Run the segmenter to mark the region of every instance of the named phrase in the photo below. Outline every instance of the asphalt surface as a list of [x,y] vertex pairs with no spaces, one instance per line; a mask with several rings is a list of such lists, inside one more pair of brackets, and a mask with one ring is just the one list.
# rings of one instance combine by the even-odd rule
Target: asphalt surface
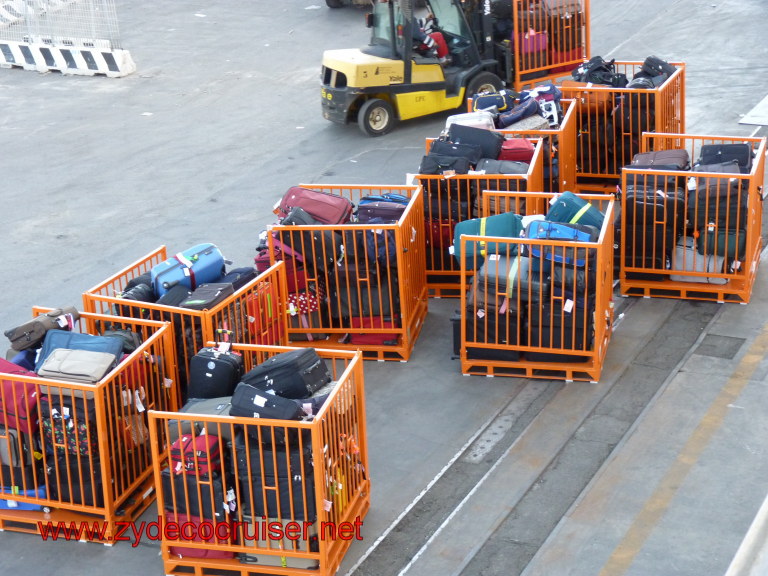
[[[366,398],[373,494],[361,541],[353,544],[339,574],[575,575],[616,574],[697,576],[726,573],[765,497],[766,371],[763,332],[767,309],[765,269],[761,271],[749,306],[616,298],[623,316],[617,325],[599,384],[462,376],[451,354],[449,319],[457,302],[431,299],[425,327],[408,364],[366,362]],[[328,9],[323,2],[157,3],[141,1],[117,3],[123,42],[137,64],[137,73],[117,80],[0,69],[1,227],[6,243],[0,304],[0,329],[25,322],[33,305],[57,306],[80,302],[80,293],[162,244],[174,251],[202,241],[214,241],[237,266],[251,264],[260,231],[273,220],[270,208],[289,186],[302,182],[400,184],[418,167],[426,137],[440,133],[445,115],[410,121],[383,138],[367,138],[354,126],[335,126],[322,119],[319,104],[319,70],[323,49],[363,46],[368,38],[360,8]],[[738,122],[768,94],[768,45],[764,40],[768,6],[761,0],[694,1],[592,0],[592,54],[638,61],[650,54],[686,62],[686,123],[689,134],[765,135],[765,128]],[[40,541],[35,535],[0,533],[0,574],[74,574],[110,572],[114,576],[163,573],[157,543],[103,545]]]

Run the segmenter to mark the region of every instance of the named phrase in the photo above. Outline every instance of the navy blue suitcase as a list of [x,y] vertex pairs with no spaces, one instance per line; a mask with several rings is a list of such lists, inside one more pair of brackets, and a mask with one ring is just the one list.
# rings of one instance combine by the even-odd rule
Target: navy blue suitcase
[[151,270],[152,286],[156,296],[160,298],[173,286],[181,284],[193,290],[201,284],[216,282],[224,275],[225,265],[223,256],[218,248],[214,244],[207,243],[194,246],[154,266]]

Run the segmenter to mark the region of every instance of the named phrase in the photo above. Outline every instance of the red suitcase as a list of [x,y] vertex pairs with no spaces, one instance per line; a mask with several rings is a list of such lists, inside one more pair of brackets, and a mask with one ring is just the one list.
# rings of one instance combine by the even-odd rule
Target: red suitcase
[[284,218],[294,207],[300,207],[317,221],[326,224],[337,224],[350,222],[354,207],[351,201],[341,196],[296,186],[289,189],[279,203],[276,213],[280,218]]
[[[219,520],[213,521],[205,520],[197,516],[189,516],[184,514],[167,512],[165,518],[165,524],[176,523],[172,525],[178,528],[178,541],[184,546],[169,546],[169,553],[184,558],[231,559],[235,556],[234,552],[218,550],[207,548],[190,548],[185,546],[197,543],[203,544],[230,544],[233,533],[232,525],[228,522],[229,529],[217,526],[223,521]],[[224,536],[230,535],[230,539],[224,540],[219,539],[219,535]],[[207,523],[201,528],[202,521]]]
[[[397,345],[399,336],[399,333],[358,333],[350,332],[347,342],[352,344],[363,345]],[[383,320],[379,317],[352,317],[350,320],[353,328],[365,328],[388,329],[396,328],[395,323],[389,320]]]
[[502,144],[502,148],[498,158],[500,160],[507,160],[527,163],[530,164],[533,158],[535,147],[532,142],[524,138],[506,138]]
[[[37,397],[35,383],[14,381],[10,378],[0,380],[0,424],[8,428],[13,428],[27,434],[33,434],[38,428],[37,412]],[[36,374],[4,359],[0,358],[0,373],[12,375],[27,376],[35,376]]]
[[218,436],[203,434],[195,436],[185,434],[179,437],[171,446],[171,469],[178,474],[184,472],[188,474],[199,475],[208,475],[221,469],[221,462],[219,440]]

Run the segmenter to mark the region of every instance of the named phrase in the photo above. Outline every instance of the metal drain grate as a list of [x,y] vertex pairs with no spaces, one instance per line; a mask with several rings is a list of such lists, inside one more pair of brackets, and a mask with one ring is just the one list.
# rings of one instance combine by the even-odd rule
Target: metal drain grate
[[696,349],[695,354],[726,359],[733,359],[747,339],[741,338],[708,334]]

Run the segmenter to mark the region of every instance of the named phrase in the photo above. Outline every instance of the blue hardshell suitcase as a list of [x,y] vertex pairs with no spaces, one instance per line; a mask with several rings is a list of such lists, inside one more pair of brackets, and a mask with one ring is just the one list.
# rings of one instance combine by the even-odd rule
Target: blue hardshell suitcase
[[[579,242],[596,242],[599,236],[599,229],[593,226],[586,226],[578,224],[570,224],[540,220],[533,220],[526,229],[525,236],[532,239]],[[554,262],[564,263],[581,267],[585,265],[590,249],[594,254],[594,249],[579,248],[575,250],[552,245],[531,244],[530,249],[531,255],[539,259],[543,253],[545,258]]]
[[225,273],[225,265],[223,255],[215,245],[210,243],[196,245],[154,266],[151,270],[151,276],[152,286],[158,298],[162,296],[172,287],[180,284],[186,286],[191,290],[202,284],[217,282]]
[[25,496],[38,498],[42,499],[46,499],[46,486],[41,486],[35,490],[34,488],[25,490],[18,487],[0,487],[0,509],[26,511],[43,510],[43,504],[32,503],[15,500],[15,496]]

